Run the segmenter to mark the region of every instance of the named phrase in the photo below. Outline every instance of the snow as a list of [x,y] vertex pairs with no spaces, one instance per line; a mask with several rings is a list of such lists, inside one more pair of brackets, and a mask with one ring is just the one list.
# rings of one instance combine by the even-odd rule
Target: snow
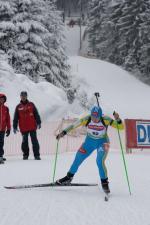
[[[65,27],[66,45],[66,48],[67,46],[66,52],[68,56],[74,56],[78,55],[80,46],[80,26],[76,25],[74,27],[70,27],[67,25]],[[82,38],[84,33],[85,27],[83,26],[81,26],[81,38]]]
[[120,113],[122,118],[137,118],[142,119],[140,118],[148,119],[149,117],[148,103],[147,100],[150,95],[150,86],[143,83],[131,75],[127,72],[115,65],[99,60],[95,59],[91,59],[77,56],[70,57],[70,63],[72,67],[72,73],[79,79],[81,79],[82,85],[83,90],[87,93],[89,98],[96,92],[100,92],[100,104],[104,110],[106,114],[112,114],[114,110]]
[[[80,83],[80,89],[85,91],[88,97],[88,100],[94,104],[96,104],[94,94],[96,92],[100,92],[100,103],[103,108],[104,113],[111,115],[115,109],[122,118],[130,118],[149,119],[149,111],[147,110],[147,99],[150,94],[150,88],[148,85],[144,84],[119,67],[104,61],[77,56],[76,55],[78,51],[79,43],[77,37],[73,35],[78,33],[78,25],[73,28],[69,28],[67,25],[66,30],[68,47],[67,52],[70,52],[69,62],[71,66],[71,72],[76,83]],[[29,100],[34,102],[42,116],[42,121],[57,120],[68,115],[79,115],[84,112],[83,108],[79,105],[79,101],[75,101],[72,105],[68,104],[66,95],[64,91],[47,82],[43,81],[36,84],[23,74],[15,74],[4,61],[5,72],[5,78],[3,75],[4,71],[2,70],[0,78],[0,92],[4,92],[7,96],[7,103],[10,109],[11,115],[13,117],[15,106],[20,102],[20,92],[25,89],[29,95]],[[75,39],[76,40],[74,44],[70,42]],[[76,52],[73,50],[76,49]]]
[[[7,190],[2,186],[9,185],[31,184],[38,183],[46,183],[52,180],[54,164],[54,155],[48,155],[42,156],[42,161],[36,161],[31,158],[27,161],[22,160],[22,156],[8,157],[6,163],[0,166],[0,225],[35,225],[47,224],[56,225],[100,225],[150,225],[149,203],[150,195],[149,189],[150,185],[149,170],[150,172],[150,159],[149,150],[143,151],[138,150],[129,155],[125,155],[128,169],[132,194],[130,197],[128,189],[120,150],[115,150],[111,149],[106,161],[107,165],[111,192],[110,202],[104,202],[104,196],[101,187],[81,187],[41,188],[25,190]],[[78,46],[75,35],[73,30],[68,31],[68,42],[70,42],[68,53],[70,57],[69,61],[71,65],[72,74],[80,80],[83,90],[85,90],[89,99],[92,98],[94,91],[101,93],[100,102],[105,113],[112,114],[114,110],[118,111],[122,118],[140,118],[144,119],[149,118],[148,103],[148,98],[150,94],[150,88],[120,68],[109,63],[94,59],[90,59],[82,57],[76,55],[78,51]],[[14,109],[20,100],[19,95],[22,90],[26,90],[29,94],[29,99],[35,103],[42,115],[43,121],[58,119],[69,113],[75,114],[79,114],[84,111],[79,105],[78,101],[71,105],[68,104],[65,94],[62,90],[46,82],[42,81],[36,84],[21,74],[16,74],[4,63],[5,70],[0,70],[0,91],[6,94],[8,99],[7,103],[10,109],[11,115],[13,115]],[[95,160],[95,151],[82,165],[79,170],[74,179],[75,182],[99,183],[99,178]],[[64,153],[58,155],[56,175],[56,179],[65,175],[71,164],[75,153]]]
[[[28,98],[29,100],[34,102],[37,107],[38,108],[42,118],[42,120],[46,121],[49,116],[53,110],[61,107],[67,107],[68,104],[67,101],[66,95],[63,90],[60,89],[50,83],[43,81],[42,81],[38,83],[37,84],[30,80],[27,76],[20,74],[15,74],[13,70],[10,68],[6,62],[2,62],[1,64],[0,75],[0,91],[1,93],[5,93],[7,97],[7,104],[10,110],[11,117],[13,118],[13,114],[16,106],[20,101],[20,92],[23,91],[27,91],[28,93]],[[59,117],[59,113],[55,112],[54,117]],[[52,115],[51,120],[54,119]],[[50,100],[50,104],[49,106],[49,102]]]
[[[148,225],[150,220],[149,207],[150,192],[148,191],[150,184],[149,173],[150,167],[149,160],[149,154],[139,153],[140,154],[127,155],[126,158],[128,165],[129,176],[131,185],[132,195],[129,195],[127,183],[125,179],[124,171],[121,154],[111,152],[108,156],[107,163],[111,192],[111,196],[109,202],[104,202],[104,196],[101,187],[79,187],[43,188],[19,190],[7,190],[2,187],[5,185],[12,185],[42,183],[46,183],[52,180],[54,160],[54,156],[43,156],[41,161],[36,161],[32,160],[27,161],[23,161],[19,158],[8,158],[8,162],[4,165],[1,165],[0,174],[1,179],[0,184],[1,188],[0,193],[1,204],[0,205],[1,225],[11,224],[32,225],[34,224],[39,225],[44,224],[59,225],[72,224],[77,225],[92,224],[96,225],[100,224],[107,225]],[[99,182],[98,172],[95,161],[95,152],[86,160],[80,168],[74,179],[75,182],[88,182],[92,183]],[[69,154],[65,153],[58,156],[56,175],[56,179],[64,176],[69,168],[75,154]]]

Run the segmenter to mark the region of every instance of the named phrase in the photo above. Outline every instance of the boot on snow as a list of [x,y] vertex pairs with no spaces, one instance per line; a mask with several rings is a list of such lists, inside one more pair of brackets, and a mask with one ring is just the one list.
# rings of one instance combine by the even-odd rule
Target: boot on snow
[[73,178],[74,174],[71,174],[69,171],[66,176],[56,181],[56,184],[59,185],[69,185],[71,182]]

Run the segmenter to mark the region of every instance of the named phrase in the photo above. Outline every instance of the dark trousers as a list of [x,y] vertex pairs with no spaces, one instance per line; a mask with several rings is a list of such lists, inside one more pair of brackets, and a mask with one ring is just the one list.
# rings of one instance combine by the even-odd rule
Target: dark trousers
[[4,131],[0,131],[0,157],[3,157],[4,153],[4,148],[3,150],[4,145],[4,141],[5,133]]
[[29,145],[28,138],[29,134],[30,134],[32,145],[34,156],[35,157],[40,156],[39,150],[40,146],[39,148],[39,143],[37,138],[37,134],[36,131],[29,131],[27,132],[23,132],[22,135],[22,143],[21,147],[23,152],[23,156],[27,156],[28,158],[29,154]]

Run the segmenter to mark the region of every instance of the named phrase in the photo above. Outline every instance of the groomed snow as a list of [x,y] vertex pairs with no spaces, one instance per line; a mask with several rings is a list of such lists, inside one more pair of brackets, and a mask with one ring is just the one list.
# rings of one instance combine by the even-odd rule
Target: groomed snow
[[[31,159],[28,161],[24,161],[20,158],[8,158],[6,165],[1,165],[0,172],[0,197],[1,201],[0,206],[1,225],[5,225],[9,224],[16,225],[20,224],[23,225],[42,225],[40,224],[49,225],[59,225],[57,224],[66,225],[94,225],[136,225],[149,225],[150,218],[149,207],[150,191],[149,193],[150,183],[149,175],[150,167],[150,158],[149,154],[140,153],[126,156],[127,161],[132,193],[132,196],[129,195],[127,183],[125,179],[124,171],[121,154],[111,152],[108,157],[107,161],[109,180],[110,180],[111,196],[109,202],[104,202],[104,197],[101,188],[95,187],[40,188],[35,189],[15,190],[7,190],[3,188],[3,185],[29,184],[40,183],[46,183],[52,180],[54,156],[49,157],[49,156],[42,157],[42,161],[35,161]],[[90,182],[92,183],[99,182],[99,178],[95,160],[95,153],[83,163],[75,177],[74,182]],[[56,178],[64,176],[69,168],[75,154],[65,154],[58,155],[58,161],[57,165]]]

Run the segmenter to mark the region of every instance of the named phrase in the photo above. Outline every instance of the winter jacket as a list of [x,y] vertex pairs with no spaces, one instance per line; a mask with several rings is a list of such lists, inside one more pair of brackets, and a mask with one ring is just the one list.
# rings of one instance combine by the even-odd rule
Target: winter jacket
[[37,125],[39,125],[41,124],[41,120],[37,109],[33,103],[26,100],[25,102],[21,101],[20,104],[17,105],[15,111],[13,123],[13,128],[16,129],[17,129],[19,122],[19,127],[21,132],[35,131],[37,129]]
[[[3,104],[0,104],[0,132],[3,131],[3,132],[7,130],[5,129],[9,130],[11,129],[10,120],[10,116],[8,107]],[[4,97],[4,98],[6,102],[6,96],[4,94],[0,94],[0,97]]]

